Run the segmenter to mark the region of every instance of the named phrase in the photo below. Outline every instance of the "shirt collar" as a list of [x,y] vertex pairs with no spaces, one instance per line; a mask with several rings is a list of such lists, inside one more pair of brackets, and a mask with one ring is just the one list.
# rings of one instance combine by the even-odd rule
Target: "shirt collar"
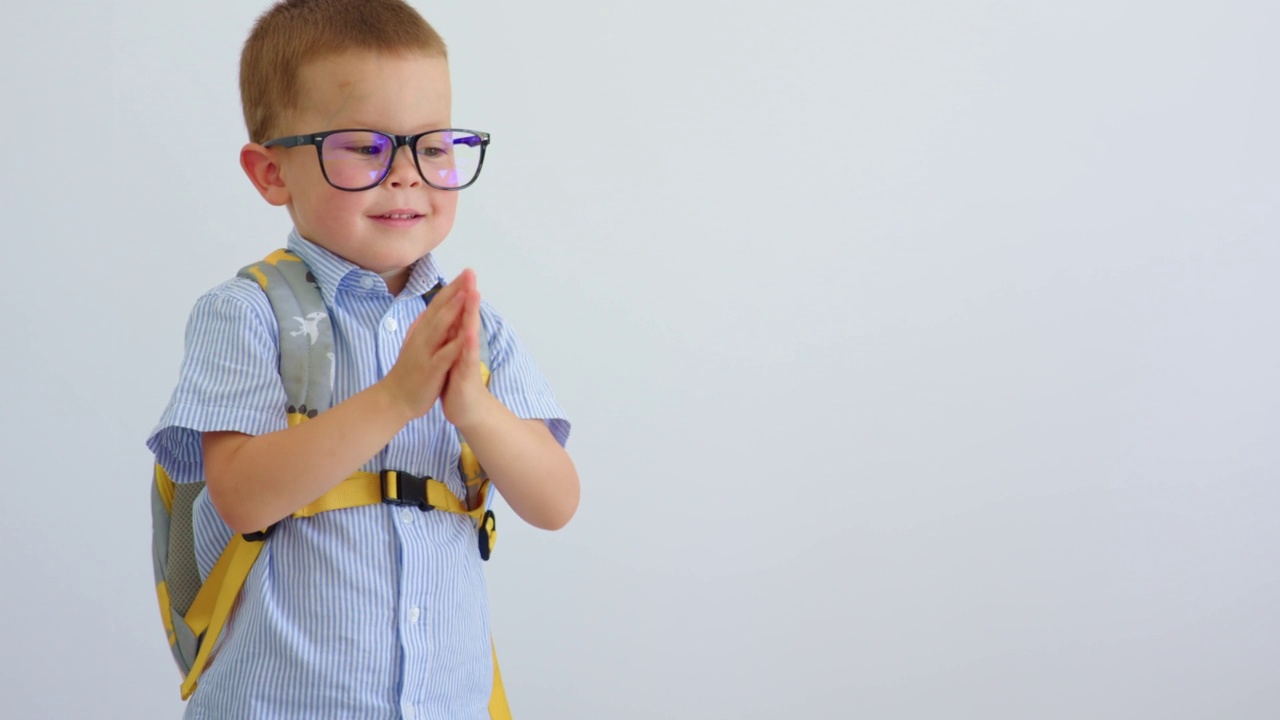
[[[335,304],[339,291],[364,292],[388,292],[385,283],[377,273],[360,267],[301,236],[295,227],[288,235],[287,248],[302,259],[317,282],[325,302],[331,306]],[[444,278],[430,253],[419,260],[412,266],[410,275],[400,296],[422,296]]]

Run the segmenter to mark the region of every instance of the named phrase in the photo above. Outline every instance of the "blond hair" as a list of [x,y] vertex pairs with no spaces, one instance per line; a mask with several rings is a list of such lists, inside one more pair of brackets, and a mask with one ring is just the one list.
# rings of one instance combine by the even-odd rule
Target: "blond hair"
[[244,117],[251,142],[262,143],[271,138],[288,113],[298,109],[300,100],[299,77],[303,66],[319,59],[353,50],[373,51],[394,54],[417,53],[447,59],[447,49],[441,37],[415,10],[402,0],[281,0],[259,17],[243,48],[240,66],[240,89]]

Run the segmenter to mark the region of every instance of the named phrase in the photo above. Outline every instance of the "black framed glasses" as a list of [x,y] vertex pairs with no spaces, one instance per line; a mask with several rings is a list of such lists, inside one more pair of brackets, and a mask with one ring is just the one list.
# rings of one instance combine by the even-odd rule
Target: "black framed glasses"
[[353,192],[371,189],[385,181],[399,147],[409,147],[418,173],[429,186],[443,190],[460,190],[473,184],[479,175],[490,140],[490,133],[451,128],[434,130],[412,135],[396,135],[368,129],[344,129],[278,138],[265,142],[264,147],[292,147],[312,145],[316,148],[323,175],[328,183],[336,189]]

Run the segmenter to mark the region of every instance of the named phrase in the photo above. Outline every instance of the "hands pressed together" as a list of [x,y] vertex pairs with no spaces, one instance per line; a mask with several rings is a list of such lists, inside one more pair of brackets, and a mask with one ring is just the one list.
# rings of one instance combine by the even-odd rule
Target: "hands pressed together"
[[279,431],[253,436],[236,432],[207,432],[201,435],[209,497],[226,523],[237,533],[263,529],[326,493],[381,450],[410,421],[427,414],[440,399],[446,419],[461,431],[497,489],[517,515],[534,526],[547,529],[561,528],[575,512],[580,492],[576,468],[543,420],[522,419],[509,411],[486,388],[480,368],[480,298],[474,273],[467,269],[438,293],[410,327],[396,362],[382,380],[311,420]]
[[438,292],[408,330],[397,361],[384,380],[414,419],[430,411],[437,399],[441,400],[446,419],[461,430],[478,420],[491,397],[481,375],[479,345],[480,321],[480,297],[474,272],[466,270]]
[[480,366],[480,298],[474,273],[467,269],[438,293],[409,328],[396,363],[379,384],[379,393],[401,409],[395,419],[398,424],[427,414],[439,399],[446,419],[465,435],[468,443],[497,489],[517,515],[535,527],[554,530],[563,526],[575,513],[579,496],[579,480],[571,459],[541,419],[523,419],[510,412],[486,389]]

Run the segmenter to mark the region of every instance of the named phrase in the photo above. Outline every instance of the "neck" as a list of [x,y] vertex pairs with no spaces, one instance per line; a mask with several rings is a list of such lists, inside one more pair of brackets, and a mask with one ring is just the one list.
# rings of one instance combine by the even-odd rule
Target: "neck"
[[398,295],[404,288],[412,271],[412,265],[398,270],[380,273],[391,295],[394,296]]

